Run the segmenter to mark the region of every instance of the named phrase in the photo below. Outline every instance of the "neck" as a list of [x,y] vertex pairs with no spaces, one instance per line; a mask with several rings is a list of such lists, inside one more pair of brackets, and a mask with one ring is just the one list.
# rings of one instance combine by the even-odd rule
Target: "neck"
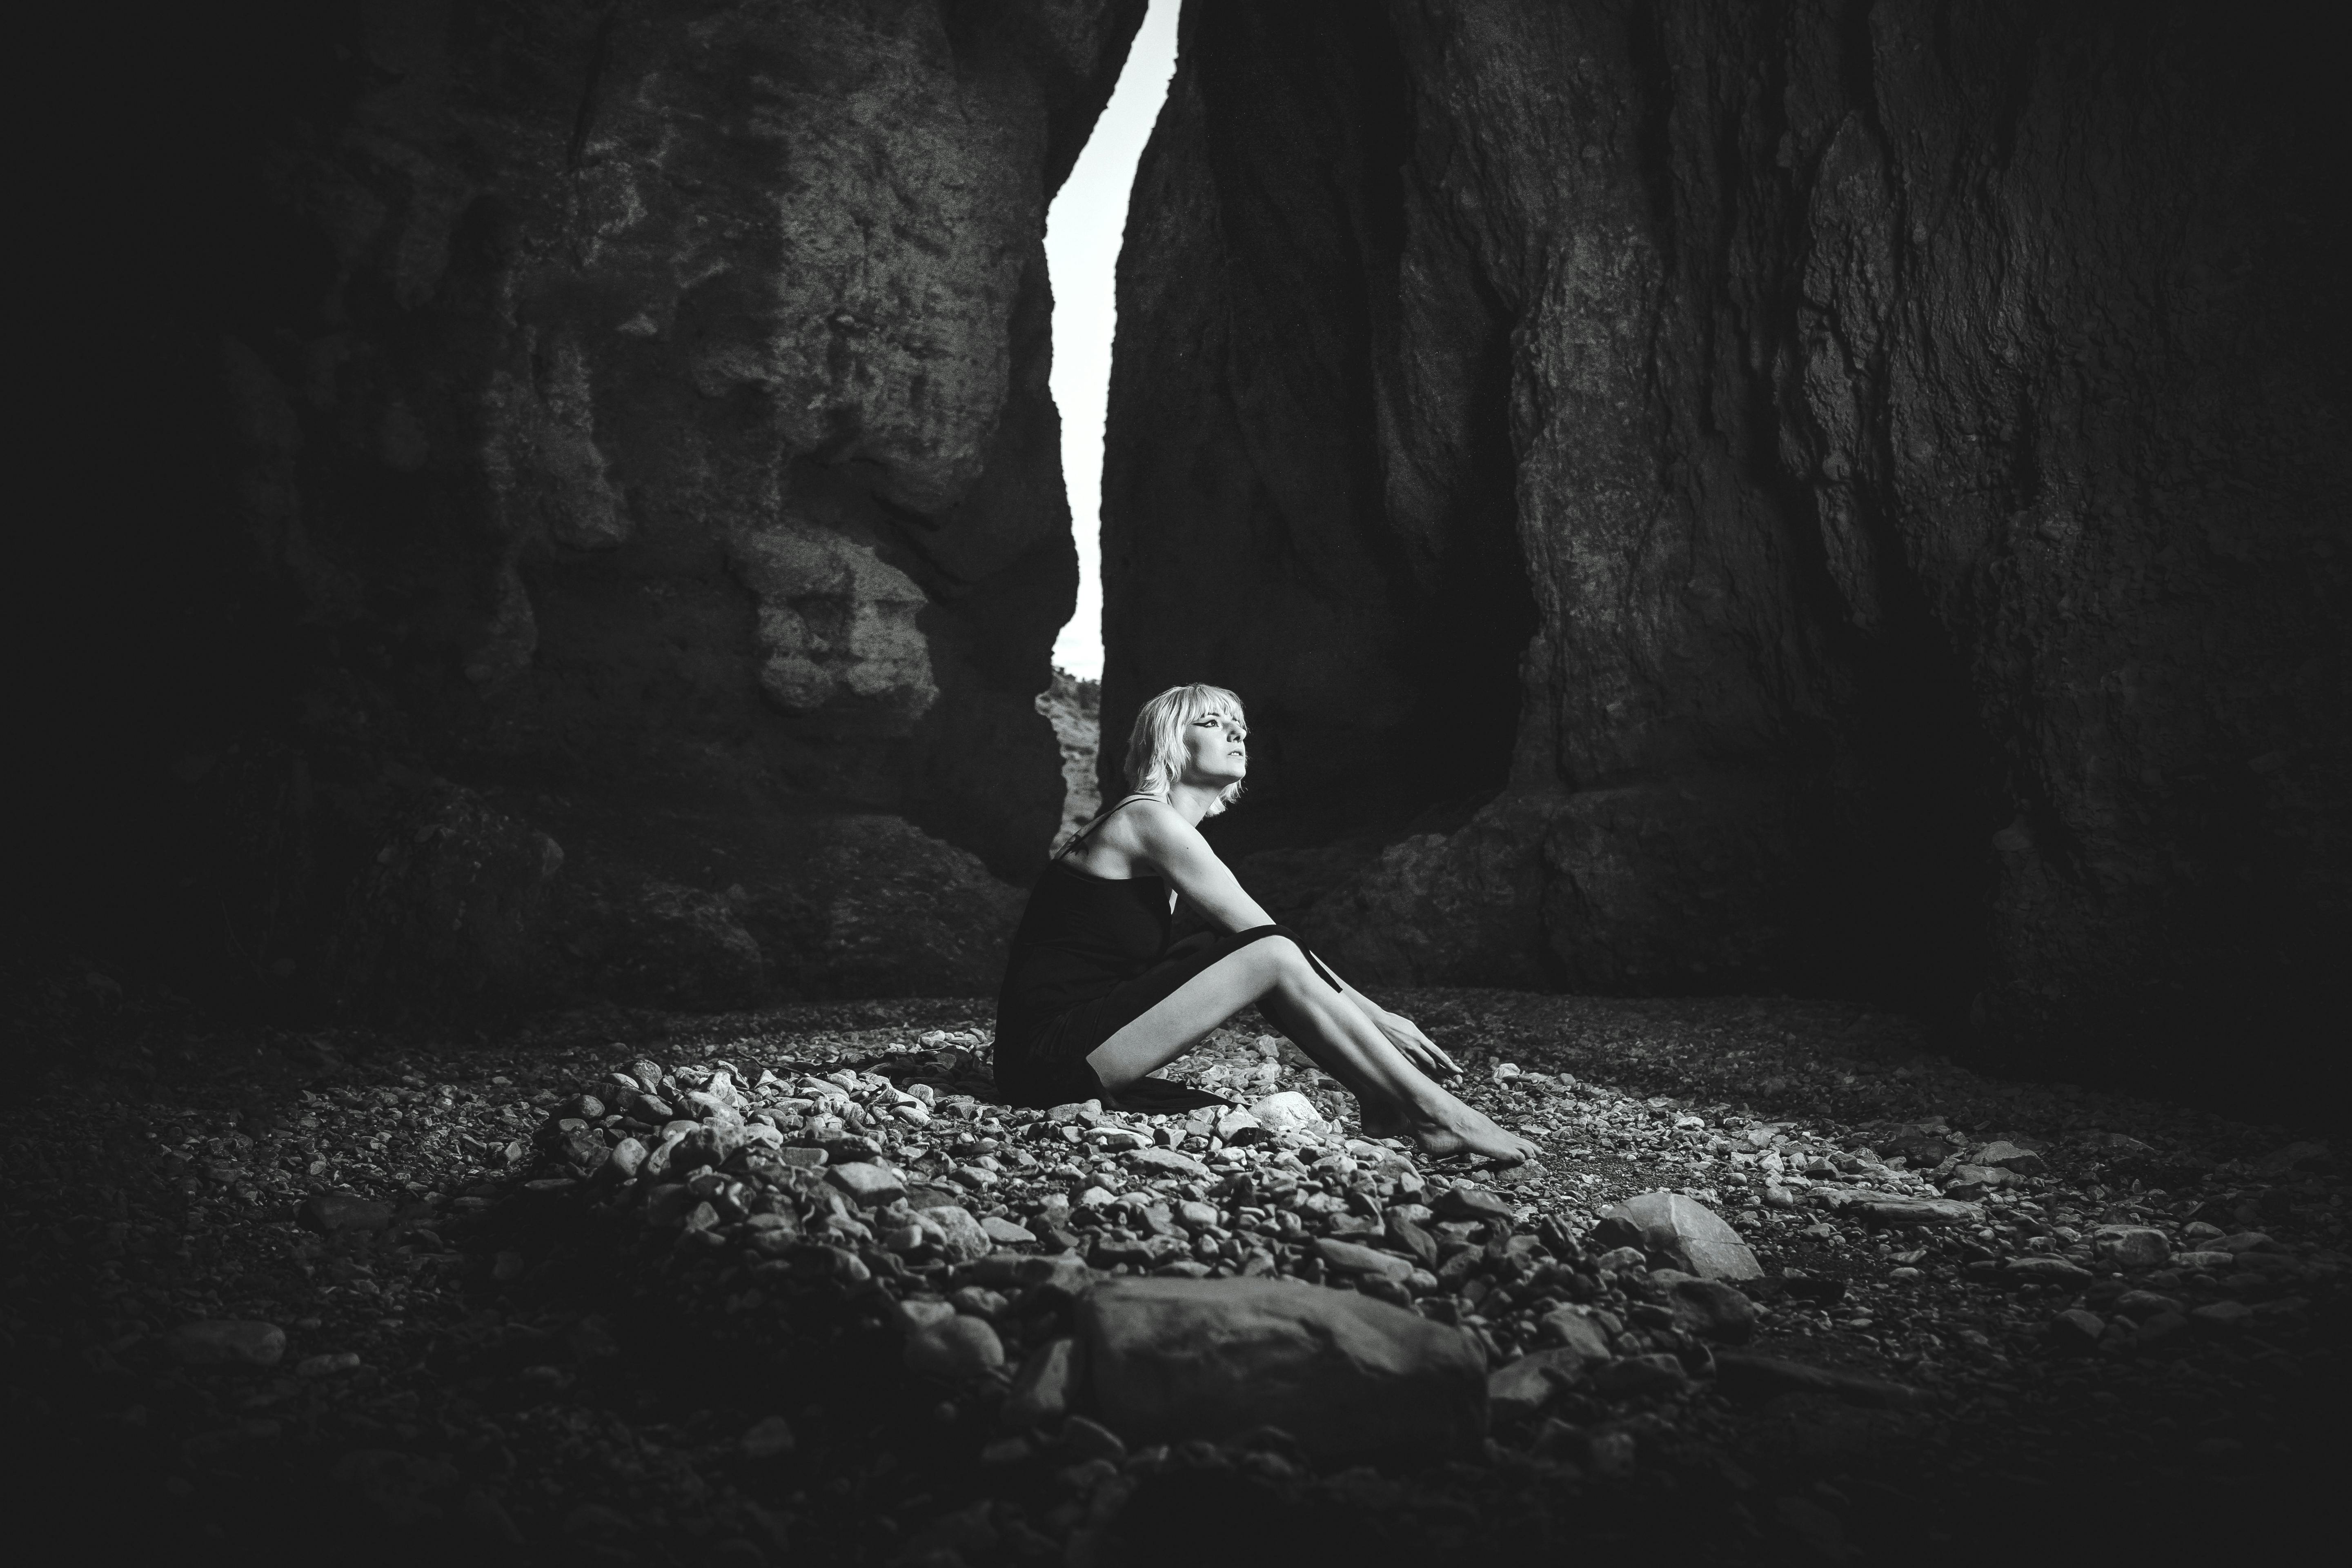
[[1168,803],[1190,824],[1197,827],[1208,814],[1224,786],[1221,784],[1202,784],[1181,783],[1172,787]]

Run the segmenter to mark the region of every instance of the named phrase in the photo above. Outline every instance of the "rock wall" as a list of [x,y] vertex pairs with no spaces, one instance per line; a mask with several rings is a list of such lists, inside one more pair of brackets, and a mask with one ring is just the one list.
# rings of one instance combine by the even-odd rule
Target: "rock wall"
[[1213,679],[1243,692],[1265,766],[1224,840],[1345,966],[1386,978],[1638,991],[1765,987],[1871,993],[1921,1003],[2047,1060],[2121,1061],[2231,1040],[2291,1058],[2345,1011],[2318,978],[2347,930],[2346,306],[2330,282],[2346,223],[2322,195],[2343,148],[2310,38],[2197,8],[1931,2],[1715,6],[1604,0],[1393,0],[1373,23],[1362,7],[1193,0],[1171,103],[1148,153],[1122,268],[1106,491],[1107,734],[1171,680]]
[[[269,981],[377,1000],[609,994],[720,1005],[768,994],[985,991],[1026,875],[1060,820],[1065,788],[1055,731],[1034,705],[1076,584],[1049,374],[1045,213],[1115,81],[1144,0],[712,0],[650,5],[373,0],[230,21],[202,55],[203,226],[186,237],[209,363],[179,396],[230,500],[189,521],[205,543],[115,565],[114,592],[145,607],[189,595],[184,700],[131,760],[137,807],[177,821],[169,876],[228,938],[219,962]],[[207,824],[248,823],[236,846]]]

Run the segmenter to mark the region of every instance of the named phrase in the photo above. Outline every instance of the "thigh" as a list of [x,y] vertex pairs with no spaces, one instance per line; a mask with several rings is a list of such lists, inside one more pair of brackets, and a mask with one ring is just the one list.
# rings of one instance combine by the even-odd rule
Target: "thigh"
[[[1122,1024],[1085,1058],[1107,1085],[1117,1087],[1147,1074],[1187,1050],[1209,1032],[1268,993],[1286,964],[1303,963],[1303,952],[1286,930],[1257,928],[1241,935],[1238,943],[1209,959],[1162,996]],[[1290,939],[1280,942],[1256,940],[1273,935]]]

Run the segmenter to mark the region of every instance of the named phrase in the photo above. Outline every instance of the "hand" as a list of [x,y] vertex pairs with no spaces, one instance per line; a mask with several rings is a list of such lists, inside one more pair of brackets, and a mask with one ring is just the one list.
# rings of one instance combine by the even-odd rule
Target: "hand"
[[1373,1015],[1373,1021],[1381,1032],[1412,1064],[1433,1078],[1459,1076],[1463,1069],[1412,1021],[1395,1014],[1383,1011]]

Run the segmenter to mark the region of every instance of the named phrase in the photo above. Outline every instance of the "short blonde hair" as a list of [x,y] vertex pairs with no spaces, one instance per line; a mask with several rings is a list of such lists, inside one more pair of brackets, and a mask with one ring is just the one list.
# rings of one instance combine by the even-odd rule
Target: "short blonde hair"
[[[1182,773],[1185,755],[1183,736],[1188,726],[1207,712],[1228,711],[1246,725],[1242,702],[1232,691],[1208,684],[1173,686],[1147,701],[1138,713],[1130,735],[1124,769],[1132,792],[1167,799]],[[1217,816],[1244,791],[1244,784],[1237,781],[1219,794],[1205,815]]]

